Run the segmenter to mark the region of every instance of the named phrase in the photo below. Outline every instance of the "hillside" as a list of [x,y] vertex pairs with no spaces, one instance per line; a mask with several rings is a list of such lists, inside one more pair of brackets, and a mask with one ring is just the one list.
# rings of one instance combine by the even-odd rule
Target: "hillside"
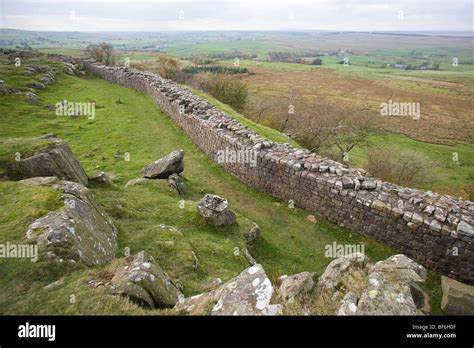
[[[33,137],[52,132],[67,142],[89,175],[100,171],[113,172],[116,177],[112,187],[91,186],[96,199],[112,218],[119,231],[117,259],[123,256],[128,249],[132,255],[142,250],[150,252],[165,270],[184,285],[184,295],[189,296],[204,291],[208,283],[219,277],[225,282],[249,266],[242,252],[243,248],[242,232],[254,222],[260,226],[262,235],[252,250],[252,255],[264,267],[272,282],[282,275],[308,271],[320,275],[332,259],[324,256],[325,246],[334,244],[364,244],[366,253],[373,262],[387,258],[397,252],[356,233],[329,223],[321,218],[308,218],[309,213],[250,188],[239,182],[204,155],[149,97],[91,76],[70,76],[62,72],[61,64],[44,59],[38,62],[59,68],[54,84],[39,92],[41,103],[33,103],[23,95],[13,94],[0,97],[0,112],[2,119],[0,142],[13,137]],[[111,296],[104,288],[91,286],[88,282],[106,280],[111,267],[121,263],[118,259],[110,265],[89,269],[78,267],[66,271],[61,264],[54,266],[42,261],[33,264],[28,260],[14,261],[3,258],[0,262],[0,314],[170,314],[169,310],[145,310],[123,298]],[[27,188],[10,181],[0,181],[0,241],[25,242],[25,232],[29,224],[49,210],[58,206],[58,195],[45,188]],[[141,169],[149,163],[177,149],[185,150],[185,165],[184,176],[187,190],[182,202],[177,194],[169,189],[165,180],[155,180],[125,188],[127,181],[138,178]],[[213,193],[227,198],[240,223],[229,228],[216,228],[205,224],[196,211],[196,205],[205,193]],[[51,106],[63,100],[82,102],[96,101],[96,118],[56,116]],[[1,64],[0,75],[5,82],[21,88],[31,81],[23,75],[25,67]],[[433,313],[440,313],[440,282],[438,273],[430,272],[427,284]],[[285,139],[284,135],[258,125],[255,130],[267,136]],[[43,288],[59,279],[64,274],[64,285],[53,289]],[[191,252],[195,253],[199,261],[199,268],[195,269]],[[254,127],[253,122],[247,121],[246,126]],[[70,304],[71,294],[76,300]],[[244,121],[242,115],[235,115]]]

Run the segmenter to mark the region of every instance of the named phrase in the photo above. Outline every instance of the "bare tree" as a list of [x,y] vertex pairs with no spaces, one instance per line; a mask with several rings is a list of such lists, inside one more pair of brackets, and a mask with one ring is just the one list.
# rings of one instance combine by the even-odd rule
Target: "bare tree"
[[263,117],[267,115],[267,114],[271,115],[274,111],[274,107],[275,105],[274,101],[268,98],[257,96],[252,94],[249,98],[246,108],[246,112],[247,116],[256,121],[261,122]]
[[88,45],[85,51],[86,56],[104,64],[109,66],[115,64],[115,57],[112,45],[103,42],[98,44],[92,44]]
[[[347,155],[357,146],[363,146],[367,145],[369,137],[378,131],[378,120],[375,114],[368,110],[364,112],[359,109],[343,107],[336,103],[332,103],[316,99],[310,100],[302,97],[298,90],[292,88],[286,98],[280,101],[267,99],[266,103],[274,104],[270,111],[273,119],[272,126],[285,133],[313,152],[317,152],[341,160],[345,160]],[[259,114],[267,110],[259,104],[249,104],[249,108],[254,110],[248,114],[258,122]]]

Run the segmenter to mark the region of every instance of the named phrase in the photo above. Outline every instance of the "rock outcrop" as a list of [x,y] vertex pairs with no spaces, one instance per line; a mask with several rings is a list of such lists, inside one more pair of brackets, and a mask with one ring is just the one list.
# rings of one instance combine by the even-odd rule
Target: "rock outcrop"
[[[9,139],[1,145],[12,149],[10,156],[6,161],[6,171],[9,178],[17,180],[35,177],[57,176],[60,179],[77,182],[83,185],[87,186],[88,182],[87,176],[79,161],[76,158],[66,142],[52,135],[48,135],[30,139]],[[17,148],[25,149],[26,153],[14,150]]]
[[113,294],[121,295],[127,297],[138,304],[148,308],[161,308],[172,307],[180,300],[184,298],[180,290],[173,280],[162,269],[155,261],[153,257],[144,250],[135,255],[127,258],[127,265],[116,270],[111,282],[111,289]]
[[220,315],[274,315],[278,313],[280,306],[270,304],[274,291],[271,283],[262,266],[258,264],[246,269],[237,276],[212,291],[187,298],[178,303],[174,308],[178,313],[182,314],[203,315],[201,314]]
[[366,255],[360,253],[356,253],[348,256],[335,259],[329,264],[324,272],[319,278],[316,290],[317,290],[317,295],[335,303],[339,302],[345,294],[340,289],[350,289],[353,284],[351,283],[357,284],[364,280],[368,272],[367,267],[369,260]]
[[319,280],[316,289],[316,294],[320,306],[329,312],[323,314],[351,315],[412,315],[423,314],[421,309],[430,311],[426,296],[422,288],[427,276],[426,269],[406,256],[401,254],[392,256],[371,266],[368,259],[365,255],[358,253],[339,258],[331,262]]
[[56,260],[84,264],[88,266],[104,265],[115,258],[117,230],[107,213],[98,205],[90,191],[81,184],[73,182],[60,180],[55,177],[36,177],[20,181],[21,184],[37,186],[38,185],[49,186],[62,193],[64,205],[61,209],[50,212],[32,223],[26,233],[27,238],[33,241],[46,250],[47,256]]
[[445,276],[442,276],[441,281],[443,296],[441,305],[441,309],[447,314],[452,315],[474,315],[474,285],[467,285]]
[[204,198],[198,203],[197,208],[199,212],[204,218],[208,223],[214,226],[224,226],[233,224],[236,220],[235,214],[229,207],[228,201],[226,199],[219,196],[210,194],[206,194]]
[[357,305],[357,315],[417,315],[417,310],[425,306],[425,300],[422,286],[425,281],[427,276],[426,271],[423,267],[404,255],[394,255],[387,259],[376,263],[370,270],[368,277],[368,285],[362,294]]
[[168,178],[171,174],[177,174],[181,173],[184,169],[184,150],[177,150],[160,159],[157,160],[142,169],[141,174],[142,177],[152,179],[164,179]]

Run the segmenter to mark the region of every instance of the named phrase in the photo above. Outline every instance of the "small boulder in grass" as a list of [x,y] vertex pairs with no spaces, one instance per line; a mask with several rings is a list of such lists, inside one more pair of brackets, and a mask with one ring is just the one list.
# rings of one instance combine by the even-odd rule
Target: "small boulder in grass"
[[111,186],[112,184],[112,180],[111,175],[102,171],[88,178],[89,183],[93,183],[104,186]]
[[176,173],[172,174],[168,177],[168,183],[170,187],[170,188],[175,189],[180,196],[184,194],[185,188],[184,179],[178,174],[174,174]]
[[259,238],[260,234],[260,230],[259,226],[255,223],[252,223],[252,225],[251,229],[245,232],[244,233],[245,240],[248,247],[252,247],[257,239]]
[[208,223],[214,226],[222,226],[231,225],[236,222],[236,216],[234,212],[230,210],[228,202],[226,199],[216,195],[210,194],[206,194],[204,198],[199,202],[197,208],[199,212],[205,219]]

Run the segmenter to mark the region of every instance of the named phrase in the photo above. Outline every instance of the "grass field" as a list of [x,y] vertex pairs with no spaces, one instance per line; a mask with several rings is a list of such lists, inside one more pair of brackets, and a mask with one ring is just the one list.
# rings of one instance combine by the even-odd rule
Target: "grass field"
[[[63,100],[80,102],[94,100],[97,108],[95,119],[58,117],[53,110],[32,103],[18,95],[0,97],[0,111],[3,125],[0,132],[0,141],[13,137],[27,137],[53,132],[67,141],[89,175],[101,170],[114,172],[117,176],[115,185],[109,188],[92,187],[95,197],[111,216],[119,230],[117,257],[122,257],[127,246],[133,254],[143,249],[149,251],[172,277],[179,278],[184,284],[184,291],[187,296],[200,292],[204,283],[217,277],[227,280],[248,266],[241,253],[236,256],[234,250],[242,247],[241,232],[252,220],[260,225],[263,234],[253,250],[255,258],[264,266],[273,282],[280,275],[308,271],[320,274],[331,260],[324,257],[324,246],[333,242],[354,244],[363,243],[368,256],[375,262],[396,252],[346,229],[337,227],[321,219],[314,223],[306,220],[307,212],[297,209],[290,209],[287,204],[251,189],[237,181],[199,151],[169,117],[161,112],[150,98],[131,90],[92,77],[78,78],[59,73],[55,84],[39,94],[45,103],[53,104]],[[104,273],[118,263],[93,269],[76,268],[66,272],[61,265],[51,266],[41,259],[37,264],[26,260],[1,259],[0,264],[0,314],[169,314],[166,310],[146,311],[122,298],[108,295],[103,288],[94,289],[87,284],[88,279],[101,279]],[[25,230],[30,223],[50,209],[58,206],[58,196],[43,188],[25,188],[15,183],[2,181],[0,185],[0,242],[25,242]],[[125,189],[124,184],[129,180],[138,177],[141,167],[179,147],[185,150],[185,176],[187,189],[184,208],[180,209],[178,196],[169,190],[165,181],[155,181]],[[226,229],[217,229],[207,226],[197,215],[195,204],[207,191],[226,197],[238,215],[239,226]],[[428,287],[434,313],[440,313],[441,292],[439,275],[430,271]],[[1,65],[0,75],[6,82],[21,87],[25,82],[21,68],[17,70]],[[189,248],[195,250],[201,264],[198,272],[189,267]],[[44,290],[44,286],[58,279],[65,272],[65,285],[55,290]],[[171,234],[161,228],[160,224],[175,226],[182,234]],[[124,152],[129,152],[130,161],[124,161]],[[75,296],[75,304],[70,303],[71,294]],[[231,113],[242,121],[243,116]],[[169,240],[175,243],[170,247]],[[273,132],[260,128],[264,132]]]

